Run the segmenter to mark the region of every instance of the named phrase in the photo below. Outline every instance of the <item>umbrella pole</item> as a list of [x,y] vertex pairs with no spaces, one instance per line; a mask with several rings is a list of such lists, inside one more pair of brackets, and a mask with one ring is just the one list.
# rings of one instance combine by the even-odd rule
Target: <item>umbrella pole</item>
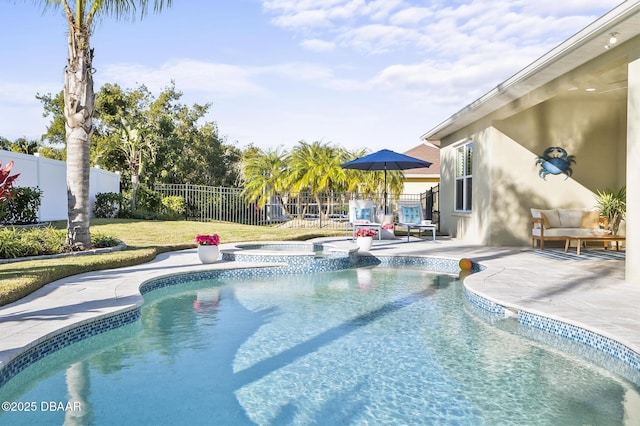
[[387,215],[387,172],[386,163],[385,161],[384,178],[384,215]]

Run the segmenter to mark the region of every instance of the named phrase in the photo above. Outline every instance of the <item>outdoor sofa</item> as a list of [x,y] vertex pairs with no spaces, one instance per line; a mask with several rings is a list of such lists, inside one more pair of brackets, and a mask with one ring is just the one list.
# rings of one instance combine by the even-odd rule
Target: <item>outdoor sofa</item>
[[579,245],[583,242],[591,240],[594,241],[613,240],[613,236],[610,236],[610,232],[607,228],[607,218],[601,217],[598,210],[588,209],[551,209],[545,210],[541,209],[531,208],[532,221],[531,239],[532,237],[532,246],[536,248],[536,242],[538,242],[540,250],[544,249],[544,245],[545,241],[565,241],[565,252],[571,240],[577,240]]

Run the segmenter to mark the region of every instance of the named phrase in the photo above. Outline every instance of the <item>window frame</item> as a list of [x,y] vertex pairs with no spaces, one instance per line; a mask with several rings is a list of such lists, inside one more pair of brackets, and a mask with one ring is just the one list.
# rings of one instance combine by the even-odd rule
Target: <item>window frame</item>
[[471,213],[473,199],[472,195],[473,185],[473,141],[467,141],[456,148],[456,152],[454,180],[454,212],[459,213]]

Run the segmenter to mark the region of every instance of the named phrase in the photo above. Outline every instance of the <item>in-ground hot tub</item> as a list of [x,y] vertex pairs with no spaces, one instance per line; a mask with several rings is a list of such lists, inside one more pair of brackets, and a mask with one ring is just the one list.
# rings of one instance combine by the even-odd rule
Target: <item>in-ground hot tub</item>
[[358,248],[338,248],[330,244],[322,243],[281,241],[276,242],[262,242],[240,243],[221,249],[222,260],[233,261],[285,264],[290,272],[314,272],[327,271],[351,268],[356,266],[358,262]]

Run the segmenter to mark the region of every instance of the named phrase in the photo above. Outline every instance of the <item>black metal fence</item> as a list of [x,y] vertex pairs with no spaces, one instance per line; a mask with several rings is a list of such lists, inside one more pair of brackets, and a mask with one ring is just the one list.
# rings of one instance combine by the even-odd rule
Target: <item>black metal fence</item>
[[425,210],[425,218],[431,221],[439,226],[439,185],[436,185],[422,195],[422,204]]
[[[256,203],[248,202],[241,189],[184,184],[158,184],[153,189],[165,196],[179,196],[185,199],[187,208],[185,216],[186,220],[203,221],[223,221],[255,225],[274,225],[299,228],[344,228],[348,221],[349,200],[356,199],[372,200],[381,214],[384,210],[384,194],[369,194],[326,192],[318,194],[306,193],[291,193],[284,195],[272,196],[264,206],[260,206]],[[431,191],[423,194],[403,194],[399,196],[387,195],[387,211],[390,215],[397,211],[398,202],[419,202],[425,209],[425,218],[432,218],[433,205],[437,205],[437,194]]]

